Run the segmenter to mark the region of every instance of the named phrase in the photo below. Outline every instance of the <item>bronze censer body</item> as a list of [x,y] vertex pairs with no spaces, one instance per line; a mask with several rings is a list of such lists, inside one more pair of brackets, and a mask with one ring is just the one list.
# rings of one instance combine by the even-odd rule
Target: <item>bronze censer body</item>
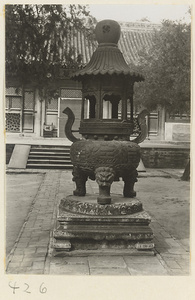
[[[82,81],[82,101],[81,118],[79,132],[83,138],[79,140],[72,134],[72,125],[74,121],[74,114],[68,107],[63,111],[69,116],[65,128],[66,136],[73,142],[70,151],[71,160],[73,165],[73,179],[77,185],[73,194],[62,199],[59,206],[58,221],[59,226],[54,231],[54,247],[57,252],[63,251],[66,256],[69,250],[100,251],[101,255],[103,249],[113,249],[117,251],[123,247],[129,255],[131,250],[153,249],[153,233],[149,226],[150,217],[143,209],[142,204],[136,197],[134,185],[137,180],[137,170],[140,160],[140,148],[137,144],[145,138],[145,110],[139,116],[141,132],[136,139],[130,141],[134,126],[133,115],[133,83],[144,80],[141,75],[131,72],[117,44],[120,37],[120,27],[117,22],[110,20],[104,20],[97,24],[95,31],[98,47],[86,67],[73,74],[73,79]],[[113,181],[118,181],[120,177],[124,182],[123,195],[111,195],[110,190]],[[99,193],[95,196],[86,193],[86,182],[88,178],[96,181],[99,187]]]

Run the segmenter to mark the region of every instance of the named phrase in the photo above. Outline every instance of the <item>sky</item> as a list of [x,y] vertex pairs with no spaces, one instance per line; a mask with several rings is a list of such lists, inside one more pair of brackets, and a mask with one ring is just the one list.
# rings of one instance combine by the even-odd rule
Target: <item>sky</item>
[[155,23],[160,23],[164,19],[175,20],[179,20],[184,19],[188,24],[190,21],[190,16],[188,12],[189,6],[187,5],[138,5],[120,4],[122,5],[114,4],[107,5],[101,4],[97,4],[93,5],[89,5],[91,14],[99,21],[105,19],[113,19],[117,21],[130,22],[134,22],[146,17],[148,18],[150,22]]

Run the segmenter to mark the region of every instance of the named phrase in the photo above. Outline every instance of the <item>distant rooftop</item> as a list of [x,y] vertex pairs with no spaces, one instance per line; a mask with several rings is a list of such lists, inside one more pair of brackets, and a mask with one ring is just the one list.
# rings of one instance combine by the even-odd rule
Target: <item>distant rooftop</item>
[[150,31],[155,30],[153,29],[159,30],[161,26],[161,24],[157,24],[148,22],[117,22],[120,24],[122,32],[123,31]]
[[[121,27],[121,34],[120,39],[118,43],[118,46],[124,57],[127,64],[135,64],[136,66],[139,56],[138,54],[141,48],[151,46],[152,44],[152,39],[154,34],[154,30],[159,30],[161,27],[161,25],[147,22],[118,22]],[[98,46],[97,42],[92,42],[84,36],[83,32],[75,32],[71,37],[70,35],[70,40],[67,44],[74,46],[76,50],[75,53],[75,59],[79,52],[82,57],[82,64],[85,65],[88,63],[93,53]],[[65,47],[60,50],[60,54],[62,57],[64,56],[63,51]],[[68,41],[63,41],[66,43]]]

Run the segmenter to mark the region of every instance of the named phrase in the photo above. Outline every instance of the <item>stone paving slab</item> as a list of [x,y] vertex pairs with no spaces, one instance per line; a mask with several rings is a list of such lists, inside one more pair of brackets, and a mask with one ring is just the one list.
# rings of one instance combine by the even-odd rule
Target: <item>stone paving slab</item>
[[[7,268],[6,272],[10,274],[45,274],[68,275],[124,275],[128,276],[151,275],[177,276],[184,275],[189,275],[189,267],[190,261],[188,244],[189,244],[188,236],[180,240],[172,236],[168,230],[161,224],[161,220],[153,217],[151,226],[155,235],[156,249],[156,256],[127,256],[129,255],[101,256],[69,257],[52,257],[52,234],[56,221],[56,217],[58,205],[62,197],[71,194],[74,187],[71,177],[71,171],[53,170],[35,170],[33,173],[45,173],[44,178],[36,195],[33,201],[33,205],[21,233],[19,235],[7,261]],[[86,187],[92,192],[97,192],[97,184],[89,181]],[[114,189],[122,189],[122,182],[118,182]],[[164,193],[164,187],[158,193]],[[26,178],[28,181],[28,173],[26,173]],[[150,180],[154,181],[152,176]],[[21,194],[22,190],[18,189]],[[149,180],[144,178],[141,180]]]
[[[34,200],[32,208],[27,220],[23,227],[23,229],[18,238],[18,240],[11,252],[7,260],[7,269],[10,273],[10,268],[13,269],[12,263],[15,262],[20,263],[17,269],[16,273],[25,273],[25,268],[22,264],[23,260],[30,259],[34,262],[34,258],[39,257],[37,258],[43,257],[44,259],[42,266],[40,261],[37,263],[41,265],[39,267],[35,264],[32,265],[32,270],[40,272],[44,270],[44,264],[45,258],[47,254],[50,237],[50,231],[54,224],[53,216],[54,206],[58,203],[55,203],[57,191],[58,190],[59,182],[58,183],[60,172],[54,171],[50,177],[50,172],[46,173],[44,180],[43,180]],[[15,254],[15,250],[20,250],[22,255]],[[47,194],[46,198],[42,199],[42,194]],[[26,267],[26,271],[28,272],[30,268]],[[44,205],[42,205],[42,200],[44,201]],[[55,176],[55,180],[54,181],[53,176]],[[46,215],[47,219],[44,219]],[[47,214],[44,213],[47,212]]]
[[64,264],[66,265],[60,264],[55,264],[51,263],[50,266],[50,274],[65,275],[89,275],[89,268],[87,264],[76,264],[78,265],[72,264]]
[[155,265],[147,263],[143,264],[132,264],[128,267],[130,274],[135,276],[140,275],[144,276],[145,275],[151,276],[158,275],[162,276],[163,275],[168,275],[168,272],[161,264]]
[[89,263],[89,267],[92,268],[96,267],[99,268],[104,268],[102,267],[111,268],[125,268],[126,266],[125,262],[123,257],[115,256],[96,256],[92,257],[89,257],[88,259]]
[[129,266],[132,264],[146,264],[146,263],[157,265],[159,264],[159,259],[155,256],[125,256],[124,259],[125,263]]
[[[13,247],[17,237],[22,229],[22,227],[25,222],[27,217],[31,210],[37,192],[43,179],[44,175],[43,173],[35,174],[28,174],[29,181],[24,183],[26,175],[19,173],[14,174],[16,175],[10,175],[10,173],[7,175],[6,182],[6,231],[9,235],[9,239],[7,239],[6,244],[6,254],[8,255]],[[28,232],[27,236],[30,234]]]
[[128,269],[124,268],[90,268],[90,275],[106,276],[110,276],[114,275],[119,276],[127,276],[131,275]]
[[64,257],[60,258],[52,258],[52,264],[61,264],[65,265],[69,264],[76,265],[84,264],[88,264],[88,257]]

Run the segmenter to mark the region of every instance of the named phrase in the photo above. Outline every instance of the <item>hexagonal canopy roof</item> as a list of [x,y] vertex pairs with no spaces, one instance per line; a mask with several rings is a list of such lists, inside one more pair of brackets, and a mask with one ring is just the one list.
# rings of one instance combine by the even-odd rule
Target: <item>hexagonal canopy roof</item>
[[124,58],[122,53],[119,49],[117,44],[119,40],[120,36],[120,25],[116,21],[110,20],[103,20],[97,24],[95,31],[96,38],[98,42],[98,47],[93,54],[89,62],[86,67],[78,71],[72,75],[72,79],[81,80],[84,76],[99,75],[105,75],[107,74],[112,75],[116,74],[117,75],[122,75],[130,77],[135,81],[143,81],[144,77],[137,73],[131,71]]

